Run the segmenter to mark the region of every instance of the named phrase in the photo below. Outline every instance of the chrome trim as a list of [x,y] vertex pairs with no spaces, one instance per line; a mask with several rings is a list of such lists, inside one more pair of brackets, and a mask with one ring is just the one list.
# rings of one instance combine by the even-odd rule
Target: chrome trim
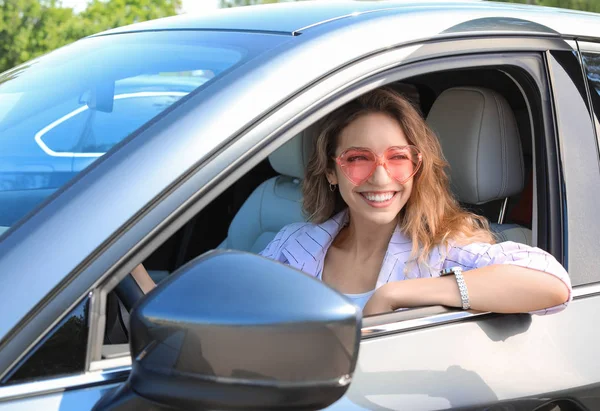
[[591,284],[581,285],[574,287],[572,293],[573,299],[578,299],[595,295],[600,294],[600,283],[593,283]]
[[490,312],[480,312],[472,310],[464,311],[459,311],[457,310],[430,316],[391,323],[362,328],[361,333],[361,338],[366,339],[394,333],[402,332],[417,329],[469,319],[491,314]]
[[579,48],[581,52],[589,52],[600,53],[600,44],[598,43],[591,42],[587,41],[578,41]]
[[130,355],[120,357],[100,360],[91,362],[89,368],[90,371],[96,371],[108,369],[112,369],[122,367],[131,367],[132,363],[132,360]]
[[96,337],[96,328],[98,328],[97,322],[96,315],[99,309],[97,308],[99,299],[97,290],[93,290],[88,293],[89,302],[88,311],[88,341],[86,351],[85,366],[84,371],[89,371],[89,366],[92,361],[94,357],[94,344],[92,343]]
[[88,342],[85,371],[93,371],[90,369],[91,363],[102,360],[102,346],[106,325],[106,315],[107,293],[104,289],[98,288],[93,290],[90,302],[90,323],[88,333]]
[[509,200],[507,196],[503,201],[500,211],[498,219],[498,224],[502,224],[504,219],[507,207],[508,201]]
[[[363,327],[361,331],[361,338],[366,339],[402,332],[444,324],[476,318],[494,313],[488,312],[480,312],[472,310],[465,311],[451,310],[445,309],[445,312],[431,315],[426,315],[420,318],[415,318],[386,323],[368,327]],[[594,283],[592,284],[582,285],[574,287],[572,293],[573,299],[575,300],[600,294],[600,283]]]
[[101,372],[89,372],[84,374],[55,378],[50,379],[0,387],[0,403],[11,400],[48,394],[70,390],[87,388],[99,385],[104,385],[118,383],[125,381],[130,373],[131,367],[121,367]]

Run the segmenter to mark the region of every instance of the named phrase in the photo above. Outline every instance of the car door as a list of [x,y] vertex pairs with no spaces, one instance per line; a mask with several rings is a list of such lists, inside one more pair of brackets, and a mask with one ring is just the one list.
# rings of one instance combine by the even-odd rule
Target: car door
[[[180,125],[174,129],[160,121],[147,132],[147,141],[131,140],[130,144],[98,165],[94,173],[89,173],[38,214],[40,219],[65,209],[67,202],[87,190],[97,189],[95,199],[104,195],[114,200],[135,186],[125,182],[118,193],[106,191],[127,168],[121,154],[138,165],[144,154],[161,166],[183,158],[186,171],[174,177],[174,172],[161,181],[150,167],[135,172],[139,182],[146,172],[165,186],[159,195],[140,190],[144,202],[131,202],[118,221],[101,233],[92,233],[98,242],[80,251],[90,258],[57,268],[74,274],[54,288],[50,299],[34,294],[38,336],[24,334],[34,322],[22,323],[18,336],[3,342],[3,370],[11,371],[20,353],[37,344],[36,338],[46,335],[47,326],[63,318],[64,306],[73,308],[90,295],[91,312],[99,316],[91,319],[86,359],[97,346],[102,304],[99,283],[122,277],[217,194],[251,166],[327,112],[367,90],[392,81],[434,71],[494,65],[521,68],[535,83],[542,98],[542,124],[547,142],[539,147],[546,169],[540,172],[542,189],[552,191],[545,223],[539,222],[542,244],[566,263],[577,285],[575,302],[563,313],[549,317],[505,316],[437,309],[413,310],[365,320],[358,368],[348,395],[332,408],[343,409],[350,407],[395,409],[476,406],[553,393],[582,388],[597,381],[592,348],[598,337],[587,327],[587,314],[597,311],[594,282],[594,257],[586,240],[595,230],[589,216],[596,201],[568,201],[594,195],[587,184],[597,184],[593,179],[582,184],[580,173],[597,166],[597,150],[593,136],[586,94],[582,95],[556,52],[563,51],[573,56],[573,48],[561,40],[529,39],[526,48],[522,37],[496,42],[494,47],[479,39],[418,44],[386,51],[357,62],[326,77],[319,77],[318,87],[306,87],[280,105],[252,102],[259,113],[248,127],[249,117],[236,119],[222,127],[238,127],[243,120],[246,127],[216,134],[231,136],[227,146],[189,146],[193,139],[175,140],[177,156],[165,156],[167,145],[160,145],[174,130],[183,133],[191,124],[192,108],[207,110],[198,121],[206,121],[205,132],[217,132],[216,124],[230,118],[222,113],[235,95],[236,82],[220,96],[216,91],[205,106],[188,104],[185,114],[172,113]],[[85,362],[86,383],[70,385],[5,387],[0,388],[1,405],[34,405],[40,398],[68,403],[84,399],[84,388],[94,387],[92,399],[123,379],[127,364]],[[294,61],[287,66],[271,67],[270,81],[282,85]],[[192,166],[190,147],[198,149],[210,159]],[[583,144],[574,153],[564,142],[580,138]],[[2,260],[4,269],[16,268],[16,257]],[[143,151],[149,147],[165,149],[149,155]],[[246,96],[236,111],[250,107]],[[52,319],[37,318],[45,310]],[[108,217],[98,209],[89,209],[104,218]],[[9,327],[12,316],[6,320],[3,329]],[[56,303],[58,295],[68,302]],[[575,132],[571,118],[578,120]],[[513,378],[504,378],[509,369]],[[8,236],[9,245],[17,240]],[[541,366],[548,374],[537,372]],[[71,389],[63,398],[61,391]],[[550,54],[548,44],[556,48]],[[104,180],[97,176],[105,171]],[[567,98],[570,104],[559,104]]]
[[[551,105],[543,112],[549,133],[556,129],[557,145],[547,144],[545,154],[537,151],[538,156],[553,156],[561,162],[537,170],[538,189],[545,183],[552,204],[543,204],[548,214],[538,220],[539,233],[551,234],[545,247],[559,251],[574,283],[574,300],[565,312],[551,316],[501,315],[474,313],[413,311],[405,313],[365,319],[357,373],[346,397],[328,409],[492,409],[496,406],[517,410],[542,409],[584,410],[597,408],[599,403],[598,375],[595,365],[598,360],[595,350],[586,348],[586,344],[599,338],[595,329],[586,324],[593,322],[600,303],[598,296],[598,260],[593,232],[599,228],[593,205],[597,202],[598,170],[598,149],[593,125],[590,119],[591,110],[577,52],[573,50],[548,50],[540,55],[543,64],[540,71],[548,73],[545,81],[538,85],[540,94],[546,94]],[[591,92],[597,85],[593,66],[588,68]],[[588,65],[594,61],[588,53]]]

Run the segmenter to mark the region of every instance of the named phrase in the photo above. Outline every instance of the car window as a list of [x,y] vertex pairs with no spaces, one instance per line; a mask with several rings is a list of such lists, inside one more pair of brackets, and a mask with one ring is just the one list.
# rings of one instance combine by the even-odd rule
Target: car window
[[89,299],[87,296],[64,317],[54,328],[21,362],[1,383],[8,384],[24,382],[49,376],[56,376],[84,372],[89,328]]
[[282,40],[275,36],[254,35],[251,40],[241,34],[185,31],[187,32],[145,32],[87,38],[11,70],[0,75],[0,233],[18,221],[38,204],[117,144],[171,106],[195,90],[227,73],[231,68],[250,59],[267,46]]
[[583,52],[582,56],[585,68],[589,86],[593,109],[595,114],[597,131],[597,135],[600,137],[600,64],[600,53]]

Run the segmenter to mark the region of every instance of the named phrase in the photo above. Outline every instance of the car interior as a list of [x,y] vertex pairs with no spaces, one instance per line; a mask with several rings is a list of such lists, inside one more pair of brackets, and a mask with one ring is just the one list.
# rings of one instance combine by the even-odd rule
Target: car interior
[[[533,149],[532,122],[525,97],[516,82],[500,67],[429,73],[390,85],[409,99],[417,108],[439,137],[444,154],[448,162],[453,192],[462,205],[472,211],[487,218],[499,241],[513,241],[533,245],[532,227],[535,214],[533,207]],[[284,225],[303,221],[301,187],[304,171],[312,149],[314,130],[309,127],[276,150],[196,215],[149,256],[143,263],[153,280],[158,283],[185,263],[207,251],[218,248],[259,253]],[[102,357],[107,360],[128,351],[127,336],[128,311],[143,294],[129,274],[107,297],[106,326]]]

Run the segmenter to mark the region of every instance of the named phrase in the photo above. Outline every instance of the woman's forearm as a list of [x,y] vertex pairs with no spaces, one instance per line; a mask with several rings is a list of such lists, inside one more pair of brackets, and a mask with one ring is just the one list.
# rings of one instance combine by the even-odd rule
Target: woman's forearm
[[[501,313],[513,313],[528,312],[553,307],[566,302],[569,297],[569,291],[566,285],[559,279],[552,275],[539,271],[514,265],[493,265],[467,271],[463,273],[468,292],[471,308],[480,311],[489,311]],[[402,281],[387,284],[386,294],[391,301],[394,309],[406,307],[433,305],[442,305],[454,307],[462,307],[461,300],[456,280],[453,275],[436,278],[431,278]]]
[[140,264],[134,268],[131,272],[131,274],[136,282],[143,292],[145,294],[151,291],[156,285],[152,279],[143,265]]

